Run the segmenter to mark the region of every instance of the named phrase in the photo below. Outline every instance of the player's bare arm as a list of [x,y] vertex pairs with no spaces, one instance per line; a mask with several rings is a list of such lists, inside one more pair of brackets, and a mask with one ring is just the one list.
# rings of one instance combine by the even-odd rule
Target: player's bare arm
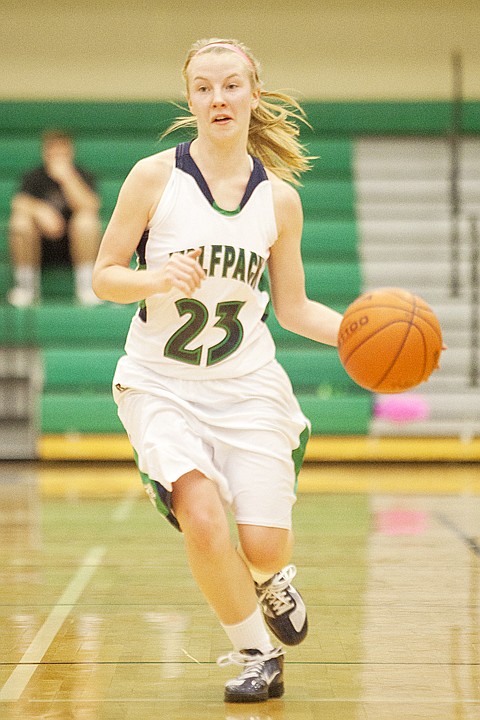
[[311,300],[307,297],[305,289],[305,278],[301,255],[301,240],[303,224],[303,213],[299,194],[293,187],[273,176],[272,180],[278,233],[278,238],[271,250],[269,266],[272,300],[277,318],[282,327],[298,334],[329,345],[336,345],[341,316],[338,312],[320,303]]
[[142,160],[132,169],[120,191],[117,203],[103,238],[94,271],[93,286],[97,295],[103,299],[119,303],[137,302],[157,293],[167,292],[174,286],[187,296],[191,296],[204,277],[204,273],[197,260],[200,251],[193,251],[184,255],[174,254],[162,269],[135,271],[129,267],[132,256],[144,231],[153,215],[172,171],[172,153],[167,151]]

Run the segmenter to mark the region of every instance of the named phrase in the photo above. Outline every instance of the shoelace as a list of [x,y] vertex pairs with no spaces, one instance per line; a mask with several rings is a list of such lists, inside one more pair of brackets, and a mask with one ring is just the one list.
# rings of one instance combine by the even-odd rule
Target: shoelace
[[[260,666],[264,662],[284,655],[284,650],[281,648],[275,648],[267,653],[252,655],[236,651],[232,651],[217,658],[217,664],[222,667],[232,664],[243,666],[245,666],[245,672],[254,670],[255,666]],[[258,674],[258,670],[253,674]],[[242,672],[242,677],[245,675]]]
[[287,591],[288,586],[296,574],[296,567],[292,564],[287,566],[274,576],[274,580],[260,593],[259,598],[260,602],[266,601],[275,614],[279,616],[283,614],[294,607],[294,603]]

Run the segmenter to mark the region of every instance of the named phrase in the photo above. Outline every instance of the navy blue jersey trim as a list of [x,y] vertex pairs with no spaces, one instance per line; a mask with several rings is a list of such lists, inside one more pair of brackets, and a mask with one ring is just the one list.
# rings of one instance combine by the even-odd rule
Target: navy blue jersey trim
[[268,177],[264,167],[258,158],[253,157],[253,167],[244,195],[240,204],[240,208],[244,207],[250,198],[257,186],[268,179]]
[[179,144],[176,149],[176,167],[180,169],[193,177],[202,192],[210,204],[213,205],[214,199],[204,178],[198,167],[190,154],[190,146],[192,141]]
[[[136,249],[137,261],[137,268],[146,268],[146,248],[149,236],[149,229],[147,228],[143,233],[141,238],[138,244]],[[144,300],[139,303],[139,309],[138,314],[140,318],[143,322],[147,322],[147,310],[146,305]]]
[[[176,167],[190,175],[194,178],[198,186],[209,203],[213,207],[217,206],[206,181],[197,165],[191,156],[190,151],[191,141],[178,144],[176,151]],[[242,199],[239,206],[240,211],[244,207],[252,195],[258,185],[268,179],[265,169],[259,159],[255,157],[253,159],[253,168]]]
[[142,267],[146,266],[146,246],[148,241],[149,233],[149,229],[145,229],[139,242],[136,249],[137,258],[138,266]]

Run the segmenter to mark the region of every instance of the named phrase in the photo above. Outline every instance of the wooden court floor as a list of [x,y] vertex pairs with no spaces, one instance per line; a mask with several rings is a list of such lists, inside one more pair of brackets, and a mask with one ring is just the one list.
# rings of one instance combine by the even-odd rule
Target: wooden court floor
[[0,464],[0,720],[440,720],[472,720],[480,718],[480,469],[478,464],[401,465],[371,464],[307,466],[302,470],[295,513],[297,584],[309,608],[310,632],[303,644],[287,651],[285,697],[247,706],[223,704],[223,682],[237,671],[216,666],[216,657],[229,649],[227,640],[191,580],[183,552],[181,535],[169,528],[144,497],[133,464],[25,464]]

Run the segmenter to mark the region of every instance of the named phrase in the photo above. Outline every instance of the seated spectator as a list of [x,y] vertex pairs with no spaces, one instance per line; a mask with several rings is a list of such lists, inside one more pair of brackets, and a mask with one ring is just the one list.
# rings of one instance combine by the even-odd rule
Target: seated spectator
[[15,306],[29,306],[40,299],[42,265],[73,265],[77,301],[84,305],[92,305],[99,302],[91,287],[92,272],[101,237],[101,226],[99,216],[100,201],[95,189],[95,181],[92,174],[74,164],[74,145],[71,137],[63,131],[49,131],[44,134],[42,140],[42,151],[43,165],[30,171],[23,176],[18,194],[13,197],[9,231],[10,251],[13,265],[14,285],[8,293],[8,301]]

